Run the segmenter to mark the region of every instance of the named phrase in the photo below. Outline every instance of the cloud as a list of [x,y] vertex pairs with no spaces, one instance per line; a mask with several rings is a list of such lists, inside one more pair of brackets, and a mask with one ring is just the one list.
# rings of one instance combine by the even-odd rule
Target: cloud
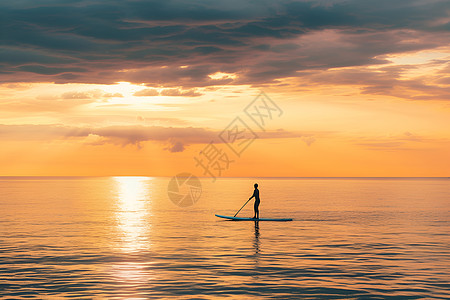
[[63,99],[93,99],[95,100],[103,98],[120,98],[125,97],[120,93],[111,93],[103,92],[105,91],[99,89],[95,89],[95,90],[84,91],[80,92],[76,91],[66,92],[62,94],[60,98]]
[[303,136],[305,137],[301,137],[302,141],[306,143],[307,146],[311,146],[316,140],[315,137],[311,136]]
[[146,89],[138,91],[133,94],[135,96],[158,96],[159,94],[158,90],[154,89]]
[[139,146],[139,143],[146,141],[183,141],[187,144],[194,143],[205,143],[211,141],[214,137],[214,132],[206,129],[189,127],[182,128],[172,127],[148,126],[112,126],[95,129],[92,129],[92,133],[112,140],[119,141],[124,145],[131,144]]
[[45,75],[52,75],[70,72],[85,72],[89,70],[82,68],[71,67],[67,68],[50,67],[48,67],[41,65],[25,65],[17,68],[18,70],[35,73]]
[[165,89],[161,91],[161,95],[164,96],[175,96],[194,97],[201,96],[202,94],[193,89],[189,90],[184,90],[178,89],[174,88],[176,89]]
[[[168,1],[50,1],[40,2],[23,0],[18,5],[6,0],[0,4],[0,17],[2,29],[0,52],[0,82],[110,83],[125,81],[151,86],[192,88],[228,84],[242,84],[261,85],[271,83],[280,78],[304,76],[304,72],[324,71],[333,68],[377,65],[387,63],[386,55],[448,46],[450,39],[448,31],[448,4],[445,0],[427,1],[414,0],[346,1],[233,1],[221,2],[176,0]],[[218,72],[237,75],[216,80],[207,76]],[[423,90],[428,88],[416,83],[416,89]],[[374,87],[368,87],[368,92],[373,92]],[[196,96],[194,91],[185,96]]]
[[119,98],[123,98],[124,96],[120,93],[105,93],[101,96],[104,98],[115,98],[113,97]]
[[63,99],[87,99],[98,98],[102,96],[102,91],[98,90],[91,90],[93,91],[81,92],[75,92],[77,91],[71,92],[67,92],[62,94],[61,97]]
[[24,113],[35,112],[66,112],[79,106],[91,103],[96,101],[96,99],[86,98],[80,97],[82,98],[63,99],[58,96],[48,95],[39,95],[34,98],[26,98],[14,99],[7,101],[0,102],[0,110],[4,112],[8,111],[12,111]]
[[[392,150],[401,146],[405,143],[401,142],[389,141],[391,142],[372,142],[358,143],[358,145],[367,147],[368,148],[372,150]],[[400,150],[404,150],[406,149],[402,149]]]
[[171,88],[161,89],[163,90],[159,91],[156,89],[150,88],[135,92],[133,95],[136,96],[160,96],[158,95],[165,96],[174,96],[193,97],[197,97],[203,95],[203,94],[194,89],[189,89],[185,90],[177,88]]
[[[86,127],[66,126],[57,124],[41,125],[27,125],[0,125],[0,140],[37,140],[46,141],[73,138],[84,138],[87,145],[95,145],[112,144],[124,146],[129,145],[134,145],[141,149],[142,142],[153,141],[169,144],[165,149],[171,152],[181,152],[185,150],[188,145],[195,144],[224,143],[219,137],[220,131],[205,128],[185,127],[140,126],[142,125],[96,127]],[[263,139],[280,139],[306,137],[311,135],[311,133],[292,132],[280,129],[275,131],[269,131],[258,133],[258,138]]]
[[145,123],[158,124],[165,123],[174,125],[175,124],[181,126],[185,126],[189,123],[185,120],[177,118],[163,117],[145,117],[139,114],[136,118],[137,121]]
[[430,143],[436,143],[446,141],[442,139],[437,140],[432,138],[420,136],[416,134],[407,131],[402,133],[393,135],[389,135],[384,137],[361,137],[354,141],[355,145],[361,146],[369,150],[386,151],[411,150],[426,149]]
[[90,130],[86,128],[75,127],[58,125],[30,125],[26,124],[20,125],[6,125],[0,124],[0,138],[3,140],[43,140],[62,139],[72,137],[84,137],[90,135]]
[[181,142],[177,141],[178,142],[173,142],[171,146],[166,148],[165,149],[173,153],[179,152],[183,152],[185,150],[185,146]]
[[[450,64],[437,61],[429,63],[410,65],[399,65],[374,68],[370,67],[338,68],[332,70],[308,72],[301,73],[299,80],[304,88],[317,88],[317,86],[338,85],[359,87],[361,94],[372,95],[383,95],[392,96],[404,99],[415,100],[450,100],[450,85],[441,81],[442,77],[442,73]],[[431,68],[435,69],[424,74],[417,72],[422,68]],[[416,75],[410,75],[411,72],[416,73]]]
[[[66,112],[79,106],[99,101],[103,102],[108,98],[112,98],[116,97],[120,98],[124,96],[119,93],[108,93],[100,89],[93,89],[95,90],[81,91],[71,91],[60,94],[61,95],[48,93],[44,94],[39,94],[35,96],[24,96],[12,97],[6,101],[0,102],[0,110],[4,111],[37,112],[50,111]],[[17,89],[14,85],[10,87],[20,90],[27,89],[27,86],[19,85]]]

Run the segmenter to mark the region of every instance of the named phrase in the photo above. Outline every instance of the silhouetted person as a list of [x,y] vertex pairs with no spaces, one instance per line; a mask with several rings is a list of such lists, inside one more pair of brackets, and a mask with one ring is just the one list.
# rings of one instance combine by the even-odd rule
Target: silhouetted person
[[259,209],[260,199],[259,195],[258,184],[256,183],[255,182],[254,187],[255,188],[253,194],[249,199],[249,200],[253,198],[253,197],[255,198],[254,209],[254,214],[253,218],[255,218],[259,219]]

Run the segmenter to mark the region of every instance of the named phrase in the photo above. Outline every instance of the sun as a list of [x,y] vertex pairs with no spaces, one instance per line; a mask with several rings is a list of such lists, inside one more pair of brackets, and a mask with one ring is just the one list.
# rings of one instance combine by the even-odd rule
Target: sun
[[146,88],[145,86],[138,84],[133,84],[129,82],[118,82],[115,84],[102,86],[102,88],[105,92],[113,94],[118,93],[119,93],[125,97],[131,97],[135,93]]

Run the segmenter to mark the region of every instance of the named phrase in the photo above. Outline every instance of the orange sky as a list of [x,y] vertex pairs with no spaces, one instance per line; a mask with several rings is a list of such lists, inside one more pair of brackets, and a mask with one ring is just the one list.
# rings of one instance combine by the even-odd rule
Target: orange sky
[[[405,7],[424,19],[413,25],[402,17],[383,29],[371,22],[317,25],[293,22],[290,27],[274,29],[269,25],[259,25],[267,31],[249,32],[238,24],[272,20],[270,11],[257,11],[243,19],[216,19],[209,27],[193,17],[186,20],[175,15],[166,20],[144,22],[136,15],[140,25],[123,36],[117,30],[111,38],[91,31],[96,26],[86,19],[86,32],[71,31],[58,19],[48,21],[33,17],[30,7],[4,6],[9,10],[23,14],[26,21],[11,20],[8,32],[20,31],[24,21],[43,38],[38,41],[25,37],[20,41],[12,34],[4,37],[8,45],[0,49],[4,55],[0,77],[0,176],[89,175],[131,175],[172,176],[181,172],[190,172],[200,176],[208,176],[194,159],[201,157],[210,141],[232,161],[226,168],[223,160],[216,161],[224,169],[220,172],[211,164],[209,170],[217,176],[356,176],[450,176],[450,50],[448,33],[439,29],[445,20],[442,16],[426,16],[405,2]],[[237,116],[259,136],[238,156],[219,138],[231,132],[225,130]],[[275,111],[261,128],[245,114],[245,109],[263,91],[283,112]],[[170,26],[189,23],[191,28],[175,34],[173,40],[141,31]],[[322,10],[335,15],[344,14],[336,5]],[[246,131],[234,144],[245,144],[252,132]],[[369,5],[361,11],[361,15],[374,13]],[[232,35],[226,26],[240,29],[242,37],[234,31]],[[205,39],[190,33],[190,29],[204,33]],[[70,38],[87,47],[70,46]],[[143,44],[153,40],[156,44],[154,50]],[[229,13],[233,8],[219,7],[219,11]],[[387,8],[379,14],[394,13]],[[113,22],[124,22],[119,15]],[[94,19],[104,20],[100,12]],[[208,36],[206,27],[215,34]]]

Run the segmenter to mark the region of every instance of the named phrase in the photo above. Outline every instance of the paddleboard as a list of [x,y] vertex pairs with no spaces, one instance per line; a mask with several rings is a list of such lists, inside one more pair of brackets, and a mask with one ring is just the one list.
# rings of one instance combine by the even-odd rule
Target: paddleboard
[[222,218],[239,221],[291,221],[294,219],[290,218],[261,218],[257,219],[251,218],[246,218],[238,217],[226,216],[215,214],[216,217]]

